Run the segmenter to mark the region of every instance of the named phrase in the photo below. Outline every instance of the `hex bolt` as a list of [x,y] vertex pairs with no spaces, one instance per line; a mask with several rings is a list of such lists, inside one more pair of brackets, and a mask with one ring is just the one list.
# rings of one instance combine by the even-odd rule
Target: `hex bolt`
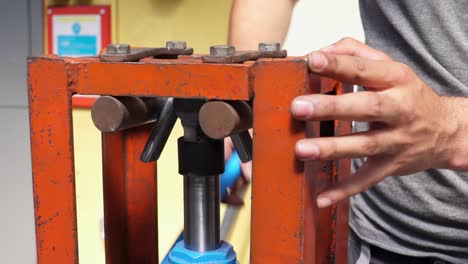
[[258,49],[260,52],[275,51],[281,51],[281,47],[280,43],[267,43],[263,42],[258,44]]
[[130,52],[130,45],[126,44],[109,44],[107,47],[107,54],[129,54]]
[[186,49],[187,45],[186,47],[186,42],[184,41],[167,41],[166,44],[166,48],[171,49]]
[[236,51],[234,46],[230,45],[219,45],[215,46],[211,46],[210,49],[210,55],[213,56],[231,56],[235,55]]

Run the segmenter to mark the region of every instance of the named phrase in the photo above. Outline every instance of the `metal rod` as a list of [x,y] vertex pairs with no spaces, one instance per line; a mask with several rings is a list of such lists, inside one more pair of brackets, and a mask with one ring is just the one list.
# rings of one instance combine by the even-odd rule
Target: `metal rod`
[[113,96],[100,96],[94,104],[91,113],[92,119],[96,127],[103,132],[114,132],[119,131],[133,127],[138,126],[155,121],[164,104],[164,99],[158,98],[150,98],[131,96],[111,97]]
[[166,98],[164,102],[161,110],[159,116],[158,121],[155,125],[152,130],[149,138],[140,157],[143,162],[149,162],[153,161],[158,160],[162,152],[175,124],[177,120],[177,116],[174,111],[173,98]]
[[220,208],[219,175],[204,176],[189,174],[184,176],[184,240],[186,249],[202,252],[218,249],[220,245]]
[[211,101],[204,104],[199,111],[199,119],[200,127],[207,136],[214,139],[223,139],[229,136],[252,128],[253,120],[253,113],[251,108],[246,101]]

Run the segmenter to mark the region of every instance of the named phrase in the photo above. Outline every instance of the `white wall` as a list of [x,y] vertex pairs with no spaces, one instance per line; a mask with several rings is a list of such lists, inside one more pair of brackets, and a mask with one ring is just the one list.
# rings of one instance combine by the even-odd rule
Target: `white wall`
[[344,37],[349,36],[363,41],[364,37],[359,12],[359,0],[299,0],[294,11],[289,32],[285,41],[284,48],[288,50],[288,55],[304,55],[312,51],[331,44]]

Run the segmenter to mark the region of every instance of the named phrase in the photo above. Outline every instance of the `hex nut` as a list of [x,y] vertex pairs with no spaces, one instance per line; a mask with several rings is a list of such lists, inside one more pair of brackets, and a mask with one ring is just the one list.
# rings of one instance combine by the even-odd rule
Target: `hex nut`
[[187,46],[185,41],[167,41],[166,44],[166,48],[171,49],[186,49]]
[[213,56],[231,56],[235,55],[236,51],[234,46],[230,45],[219,45],[215,46],[211,46],[210,49],[210,55]]
[[260,52],[273,51],[281,51],[281,47],[280,43],[267,43],[263,42],[258,44],[258,49]]
[[130,52],[130,45],[126,44],[109,44],[107,47],[107,54],[129,54]]

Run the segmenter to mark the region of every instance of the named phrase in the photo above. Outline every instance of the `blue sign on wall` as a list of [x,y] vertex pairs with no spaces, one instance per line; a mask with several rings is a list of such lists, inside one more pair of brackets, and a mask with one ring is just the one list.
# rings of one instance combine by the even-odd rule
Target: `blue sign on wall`
[[92,56],[96,55],[97,46],[97,40],[96,36],[76,35],[58,35],[58,56]]
[[99,14],[92,15],[88,14],[84,15],[55,15],[53,18],[53,26],[52,30],[53,34],[53,53],[62,56],[76,57],[85,56],[94,56],[98,54],[101,48],[102,37],[101,34],[101,18]]

